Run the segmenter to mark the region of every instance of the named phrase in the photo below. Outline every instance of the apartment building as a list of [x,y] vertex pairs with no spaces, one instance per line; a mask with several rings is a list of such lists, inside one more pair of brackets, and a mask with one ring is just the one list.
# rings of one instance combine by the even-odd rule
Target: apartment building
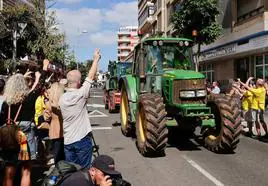
[[173,34],[174,32],[173,26],[171,22],[171,17],[173,13],[176,9],[180,7],[182,0],[139,0],[138,3],[138,7],[139,13],[138,18],[139,26],[139,30],[142,36],[147,36],[145,35],[149,34],[157,33],[164,36],[169,36]]
[[118,61],[124,62],[126,59],[133,50],[135,45],[137,44],[139,40],[138,33],[138,27],[132,26],[129,26],[125,27],[120,27],[118,33],[117,32],[118,44],[118,53],[117,58],[118,56]]
[[206,46],[202,46],[201,51],[202,52],[199,70],[205,74],[210,81],[217,80],[224,84],[234,78],[239,78],[244,82],[249,76],[253,76],[257,78],[263,78],[268,77],[268,0],[219,0],[218,4],[222,12],[223,12],[219,19],[219,20],[223,27],[222,35],[212,44]]

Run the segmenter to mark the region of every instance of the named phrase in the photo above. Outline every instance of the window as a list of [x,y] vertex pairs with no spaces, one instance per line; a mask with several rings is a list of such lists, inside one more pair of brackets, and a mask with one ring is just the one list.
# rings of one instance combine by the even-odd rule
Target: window
[[268,54],[263,54],[265,55],[259,55],[254,57],[255,63],[255,76],[256,78],[260,78],[265,79],[263,78],[268,77]]
[[214,74],[213,65],[210,63],[206,63],[204,64],[200,64],[199,69],[200,72],[203,73],[208,81],[209,82],[213,83],[212,82],[214,81]]

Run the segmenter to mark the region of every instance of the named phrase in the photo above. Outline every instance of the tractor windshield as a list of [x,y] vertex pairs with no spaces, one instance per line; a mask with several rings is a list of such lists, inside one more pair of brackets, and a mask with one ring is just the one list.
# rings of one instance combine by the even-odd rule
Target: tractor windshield
[[150,71],[150,68],[154,67],[154,65],[158,72],[162,70],[163,69],[182,69],[187,70],[192,69],[192,67],[191,48],[189,47],[184,46],[180,46],[176,43],[172,44],[168,43],[170,44],[163,44],[162,46],[156,45],[158,46],[148,45],[148,54],[147,67],[147,71]]
[[118,77],[128,74],[132,73],[131,72],[132,63],[128,63],[122,62],[123,63],[118,63],[117,66],[117,75]]

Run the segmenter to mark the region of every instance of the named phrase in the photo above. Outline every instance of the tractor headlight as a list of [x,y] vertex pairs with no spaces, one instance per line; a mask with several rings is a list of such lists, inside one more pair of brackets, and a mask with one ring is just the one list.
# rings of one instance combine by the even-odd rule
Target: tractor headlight
[[207,94],[206,90],[198,90],[196,96],[199,97],[205,97]]
[[183,98],[191,98],[195,97],[195,91],[180,91],[180,97]]

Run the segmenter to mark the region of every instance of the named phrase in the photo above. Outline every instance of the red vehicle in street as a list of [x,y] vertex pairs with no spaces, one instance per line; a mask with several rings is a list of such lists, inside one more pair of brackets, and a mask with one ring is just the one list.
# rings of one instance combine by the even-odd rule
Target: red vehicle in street
[[129,73],[131,69],[132,63],[128,62],[122,62],[110,61],[108,67],[108,79],[105,84],[104,89],[104,97],[105,109],[109,109],[109,113],[118,113],[120,109],[120,105],[121,95],[120,91],[118,89],[118,82],[120,78],[121,77]]

